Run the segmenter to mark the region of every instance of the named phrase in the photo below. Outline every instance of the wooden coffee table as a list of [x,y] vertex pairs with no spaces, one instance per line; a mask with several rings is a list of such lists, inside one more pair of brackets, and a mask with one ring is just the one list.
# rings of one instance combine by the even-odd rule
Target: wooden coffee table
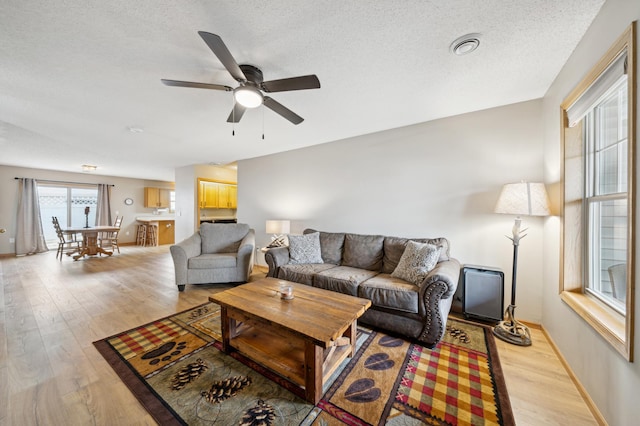
[[[354,355],[356,346],[357,320],[372,304],[369,300],[273,278],[265,278],[212,295],[208,298],[221,306],[222,345],[225,352],[236,350],[243,355],[274,371],[304,389],[305,399],[315,405],[323,395],[323,385],[344,359]],[[292,285],[294,298],[290,300],[280,299],[280,284]]]

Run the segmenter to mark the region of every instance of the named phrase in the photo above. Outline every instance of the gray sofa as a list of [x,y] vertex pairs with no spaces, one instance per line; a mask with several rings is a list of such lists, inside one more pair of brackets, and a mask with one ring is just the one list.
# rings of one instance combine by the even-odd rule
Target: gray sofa
[[170,246],[170,250],[174,263],[176,284],[182,292],[187,284],[230,283],[237,282],[247,282],[253,266],[253,259],[255,248],[255,231],[245,224],[202,223],[198,232],[178,244]]
[[[305,264],[291,264],[288,247],[272,248],[265,253],[265,259],[269,267],[268,276],[313,286],[365,298],[372,300],[372,307],[360,318],[361,322],[412,338],[431,348],[436,346],[445,333],[447,319],[456,289],[460,270],[459,262],[449,256],[449,242],[445,238],[425,239],[410,239],[416,242],[427,243],[441,247],[440,256],[434,269],[417,285],[392,276],[403,254],[409,239],[386,236],[320,232],[321,255],[323,263]],[[305,234],[318,232],[307,228]]]

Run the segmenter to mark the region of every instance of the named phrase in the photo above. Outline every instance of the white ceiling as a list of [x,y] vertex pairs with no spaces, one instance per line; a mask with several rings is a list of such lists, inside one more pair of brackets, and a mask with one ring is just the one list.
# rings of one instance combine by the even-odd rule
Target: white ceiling
[[[393,0],[268,0],[188,0],[0,0],[0,164],[76,172],[80,172],[82,163],[98,165],[97,174],[173,181],[175,167],[214,162],[222,164],[483,109],[542,97],[598,12],[605,0]],[[232,135],[232,125],[225,122],[233,104],[230,92],[163,86],[161,78],[238,86],[197,33],[201,30],[220,35],[237,62],[259,66],[268,80],[316,73],[322,89],[270,94],[273,98],[306,119],[297,127],[268,109],[248,110]],[[451,42],[466,33],[481,33],[481,47],[471,55],[457,57],[448,52]],[[130,127],[145,129],[142,133],[129,132]]]

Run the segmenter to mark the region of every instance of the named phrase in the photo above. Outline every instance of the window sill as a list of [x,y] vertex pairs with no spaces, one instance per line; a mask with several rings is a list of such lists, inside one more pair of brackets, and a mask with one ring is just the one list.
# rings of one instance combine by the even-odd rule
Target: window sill
[[631,352],[626,333],[626,318],[601,302],[580,292],[568,291],[563,291],[560,298],[591,326],[628,361],[631,361]]

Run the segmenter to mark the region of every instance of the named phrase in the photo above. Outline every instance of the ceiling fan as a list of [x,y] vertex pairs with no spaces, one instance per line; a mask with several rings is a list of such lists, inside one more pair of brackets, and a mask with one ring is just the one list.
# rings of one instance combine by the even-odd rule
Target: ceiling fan
[[255,108],[262,104],[296,125],[301,123],[304,119],[269,96],[263,96],[263,91],[267,93],[320,88],[320,83],[316,75],[310,75],[267,81],[263,81],[263,74],[260,69],[252,65],[238,65],[222,40],[218,35],[202,31],[198,33],[231,75],[239,84],[235,89],[229,86],[216,84],[160,79],[165,85],[172,86],[218,90],[232,91],[235,101],[233,109],[228,117],[227,122],[235,123],[239,122],[247,108]]

